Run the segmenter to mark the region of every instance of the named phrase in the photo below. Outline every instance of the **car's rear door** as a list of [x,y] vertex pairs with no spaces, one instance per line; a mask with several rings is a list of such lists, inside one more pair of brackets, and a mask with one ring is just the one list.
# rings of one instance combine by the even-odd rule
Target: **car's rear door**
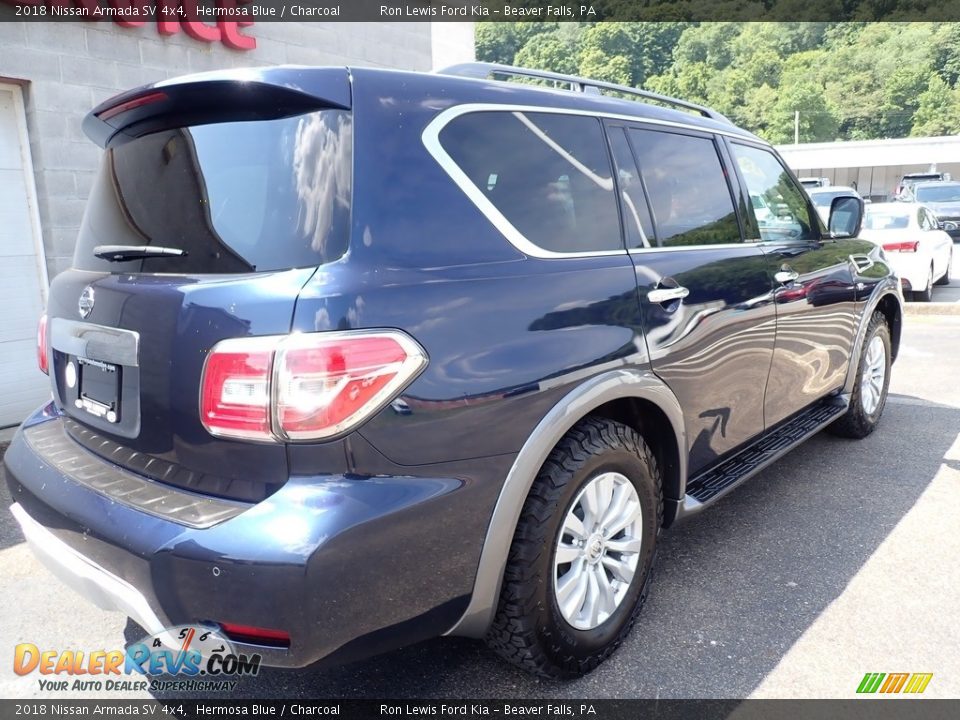
[[810,200],[781,160],[769,147],[735,139],[728,139],[730,152],[748,195],[759,195],[774,212],[771,218],[764,211],[747,218],[748,237],[762,244],[775,284],[774,294],[777,318],[777,334],[766,392],[764,411],[768,428],[843,386],[861,311],[857,296],[857,272],[869,270],[871,244],[856,240],[835,240],[825,236]]
[[683,409],[688,441],[688,470],[692,476],[764,431],[763,394],[773,349],[775,326],[770,280],[764,255],[756,244],[742,243],[740,216],[747,208],[738,188],[728,182],[726,151],[715,136],[698,130],[609,121],[608,136],[616,163],[627,240],[635,269],[647,343],[654,370],[676,394]]

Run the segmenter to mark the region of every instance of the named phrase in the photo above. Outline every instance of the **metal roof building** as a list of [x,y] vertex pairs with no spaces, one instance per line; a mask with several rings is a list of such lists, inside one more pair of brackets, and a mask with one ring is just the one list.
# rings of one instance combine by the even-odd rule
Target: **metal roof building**
[[835,185],[855,185],[862,195],[876,201],[885,200],[893,191],[901,176],[907,173],[933,171],[949,172],[955,178],[960,179],[960,136],[892,139],[787,145],[777,146],[778,150],[798,176],[826,177]]

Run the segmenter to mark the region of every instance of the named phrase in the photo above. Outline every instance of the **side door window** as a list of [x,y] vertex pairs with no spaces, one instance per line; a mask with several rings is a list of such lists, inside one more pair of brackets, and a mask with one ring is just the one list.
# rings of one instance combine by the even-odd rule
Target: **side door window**
[[630,128],[629,136],[650,202],[657,241],[660,247],[738,243],[742,240],[740,228],[730,187],[714,140],[709,137],[656,130]]
[[749,192],[751,203],[762,241],[810,240],[819,238],[819,231],[810,210],[807,196],[794,181],[790,173],[772,152],[767,150],[731,142],[732,153]]
[[474,203],[517,245],[530,243],[537,248],[556,253],[592,253],[624,250],[609,153],[600,120],[594,117],[543,112],[492,111],[467,113],[451,120],[439,133],[440,144],[472,186]]
[[608,129],[608,136],[617,175],[617,183],[620,194],[625,231],[628,248],[648,248],[657,244],[651,217],[639,170],[628,141],[625,128],[611,125]]

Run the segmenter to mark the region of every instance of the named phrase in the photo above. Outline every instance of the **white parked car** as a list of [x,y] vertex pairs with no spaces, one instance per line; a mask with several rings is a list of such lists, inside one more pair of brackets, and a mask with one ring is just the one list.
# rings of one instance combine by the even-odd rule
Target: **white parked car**
[[807,188],[808,194],[811,198],[817,211],[826,226],[828,222],[831,205],[834,198],[844,196],[862,197],[854,188],[846,186],[831,186],[823,187]]
[[883,248],[890,264],[900,278],[904,291],[913,292],[914,299],[928,302],[931,298],[933,285],[944,285],[948,283],[952,264],[953,243],[949,235],[941,229],[933,212],[926,206],[915,203],[894,202],[868,205],[860,237],[870,240]]

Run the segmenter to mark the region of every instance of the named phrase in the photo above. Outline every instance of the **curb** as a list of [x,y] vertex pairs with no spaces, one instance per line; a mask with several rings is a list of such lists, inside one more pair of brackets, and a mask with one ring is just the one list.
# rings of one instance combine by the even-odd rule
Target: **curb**
[[909,302],[904,304],[904,311],[906,315],[937,315],[960,316],[960,302],[933,302],[927,303]]

